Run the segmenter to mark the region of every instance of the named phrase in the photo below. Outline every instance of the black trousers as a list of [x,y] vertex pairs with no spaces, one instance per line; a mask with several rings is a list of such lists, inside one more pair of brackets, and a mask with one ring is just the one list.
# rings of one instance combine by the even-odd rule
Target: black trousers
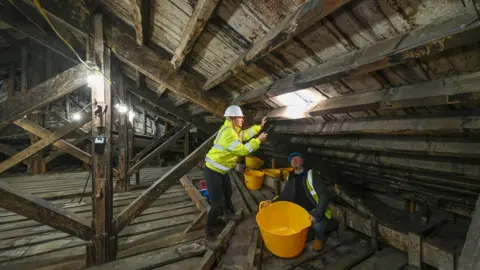
[[216,172],[205,166],[204,172],[204,176],[207,183],[207,188],[211,202],[211,206],[210,210],[208,214],[207,223],[206,227],[207,231],[213,231],[215,227],[223,223],[223,220],[220,219],[225,211],[234,211],[231,199],[232,194],[232,190],[230,177],[226,174],[224,175],[220,173]]

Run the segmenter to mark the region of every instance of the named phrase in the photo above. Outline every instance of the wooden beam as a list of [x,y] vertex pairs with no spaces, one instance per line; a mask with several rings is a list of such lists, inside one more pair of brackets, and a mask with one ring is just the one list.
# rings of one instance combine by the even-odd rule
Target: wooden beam
[[186,191],[189,196],[196,205],[199,210],[207,210],[207,212],[210,208],[210,206],[206,200],[201,194],[199,191],[193,184],[187,175],[184,175],[184,176],[180,178],[180,182],[183,187]]
[[188,124],[188,125],[184,127],[174,135],[146,156],[145,157],[130,168],[127,174],[131,175],[142,168],[151,160],[166,151],[172,146],[176,144],[176,142],[186,134],[192,128],[192,124]]
[[275,132],[290,134],[314,134],[319,135],[356,133],[369,134],[430,134],[434,135],[445,134],[461,134],[465,132],[475,132],[480,130],[480,117],[476,116],[456,116],[434,117],[419,117],[415,117],[392,118],[386,117],[368,119],[351,120],[310,123],[278,124],[275,127]]
[[[48,156],[43,159],[44,166],[55,159],[65,154],[66,154],[66,152],[61,150],[58,150],[52,153]],[[70,144],[75,147],[86,140],[89,139],[89,136],[83,135],[84,136],[79,136],[73,140]]]
[[[58,149],[67,153],[79,159],[88,164],[92,164],[91,155],[79,149],[70,143],[69,143],[64,140],[59,140],[55,142],[54,141],[53,146],[57,147]],[[52,133],[44,128],[38,125],[30,120],[22,118],[23,119],[18,120],[14,122],[15,124],[28,132],[33,134],[43,139],[51,135]]]
[[93,33],[93,38],[90,37],[87,42],[87,60],[92,61],[100,70],[106,78],[102,78],[101,82],[96,85],[91,86],[92,108],[92,137],[94,141],[103,140],[103,143],[98,144],[94,142],[92,146],[93,174],[92,189],[93,207],[93,221],[94,235],[91,242],[87,247],[87,261],[91,264],[102,264],[116,259],[117,253],[117,246],[115,234],[112,233],[111,221],[113,217],[113,190],[112,167],[112,100],[111,85],[106,79],[112,77],[111,66],[111,58],[110,49],[105,46],[104,37],[104,22],[102,13],[95,13],[92,21],[94,30]]
[[9,73],[9,78],[7,82],[7,99],[10,100],[14,97],[14,91],[16,75],[17,68],[16,67],[16,62],[12,62],[14,63],[11,63]]
[[242,71],[247,67],[271,52],[308,28],[320,22],[323,18],[351,1],[349,0],[310,0],[298,7],[296,11],[292,13],[284,19],[272,29],[261,39],[257,42],[247,51],[241,55],[218,73],[207,81],[203,87],[204,90],[208,90],[220,84],[232,76]]
[[480,225],[480,197],[479,197],[476,204],[475,211],[471,220],[466,238],[461,254],[460,258],[458,262],[458,270],[480,269],[480,260],[478,256],[478,249],[480,245],[480,232],[478,229]]
[[[9,145],[8,145],[1,143],[0,144],[0,152],[9,157],[16,155],[18,152],[18,151]],[[31,165],[30,164],[27,160],[21,161],[27,166]]]
[[425,28],[417,29],[412,31],[387,40],[381,41],[369,47],[338,57],[333,60],[301,72],[286,77],[277,81],[270,86],[254,90],[238,97],[235,102],[241,105],[266,99],[272,97],[317,85],[326,83],[346,77],[358,75],[382,69],[406,62],[406,61],[440,53],[452,48],[473,43],[480,40],[480,36],[476,34],[480,26],[480,22],[476,21],[478,17],[469,15],[470,16],[456,17],[455,19]]
[[126,226],[146,209],[174,183],[194,167],[204,156],[210,147],[212,142],[216,135],[215,133],[199,147],[184,159],[155,182],[136,199],[125,208],[121,212],[112,222],[115,229],[116,234],[123,230]]
[[159,138],[157,139],[148,146],[143,149],[131,160],[133,164],[137,162],[146,155],[156,148],[162,143],[166,141],[167,139],[168,138],[178,130],[174,128],[173,128],[169,130],[163,135]]
[[70,123],[62,127],[48,136],[31,145],[31,146],[15,155],[16,156],[11,157],[0,164],[0,174],[22,161],[30,157],[53,143],[88,122],[87,118],[84,117],[83,121],[76,122]]
[[474,158],[480,158],[480,153],[476,150],[480,148],[480,141],[472,139],[461,139],[457,137],[453,138],[447,137],[419,136],[399,136],[392,138],[392,136],[372,135],[355,135],[351,136],[293,136],[289,141],[293,144],[307,145],[312,147],[348,149],[387,152],[399,152],[423,155],[444,156]]
[[151,12],[152,5],[151,0],[135,0],[132,2],[133,8],[133,19],[135,27],[136,33],[136,38],[137,44],[142,45],[147,44],[150,39],[151,25]]
[[179,44],[176,49],[173,57],[171,61],[175,69],[179,69],[186,58],[193,48],[198,38],[202,33],[209,20],[217,6],[220,0],[200,0],[195,4],[195,9],[186,26],[184,30],[181,38]]
[[[216,97],[207,97],[202,89],[198,78],[182,70],[175,70],[171,64],[158,53],[147,47],[138,45],[135,39],[128,34],[128,30],[114,23],[106,26],[105,33],[106,41],[108,46],[119,60],[132,67],[156,82],[164,85],[171,91],[179,95],[200,106],[211,113],[219,116],[223,115],[224,111],[229,106],[229,101],[224,98]],[[84,19],[93,17],[84,5],[82,1],[68,0],[42,0],[43,7],[47,13],[65,24],[69,25],[78,31],[82,31],[86,37],[88,34],[87,29],[91,29],[90,22]],[[21,0],[27,2],[31,1]]]
[[129,90],[131,93],[156,106],[161,109],[178,117],[187,122],[192,124],[208,133],[214,133],[216,128],[214,125],[209,124],[201,117],[197,116],[193,116],[184,110],[177,107],[165,98],[157,99],[154,92],[147,89],[142,89],[130,87]]
[[[136,96],[135,96],[133,97],[132,98],[132,105],[138,109],[141,110],[145,110],[152,115],[155,115],[176,126],[182,126],[183,122],[170,115],[169,115],[162,110],[150,104],[152,103],[147,100],[145,100]],[[140,117],[140,115],[139,115],[135,117]]]
[[32,88],[24,95],[18,96],[13,98],[7,102],[0,103],[0,129],[30,113],[71,92],[87,83],[87,68],[83,65],[77,65],[40,84]]
[[480,100],[480,91],[477,86],[477,82],[480,78],[480,71],[465,75],[460,75],[438,80],[379,91],[373,91],[333,98],[321,101],[308,113],[313,116],[323,116],[329,114],[345,113],[368,110],[387,109],[396,109],[410,107],[432,106],[450,104],[456,104]]
[[15,189],[4,183],[0,183],[0,207],[19,214],[61,231],[80,238],[86,240],[90,239],[92,235],[92,229],[88,220],[68,210],[59,207],[50,202],[20,191]]
[[[129,178],[127,175],[128,168],[130,163],[128,152],[128,113],[124,113],[119,115],[119,125],[120,123],[119,132],[118,150],[119,154],[118,158],[119,162],[118,168],[119,174],[117,180],[117,190],[125,192],[128,191],[129,185]],[[127,102],[127,91],[123,81],[123,76],[121,72],[117,72],[115,78],[116,76],[116,86],[120,100],[123,102]]]
[[23,47],[22,46],[21,53],[21,84],[20,82],[21,93],[22,95],[26,95],[28,87],[28,64],[29,52]]

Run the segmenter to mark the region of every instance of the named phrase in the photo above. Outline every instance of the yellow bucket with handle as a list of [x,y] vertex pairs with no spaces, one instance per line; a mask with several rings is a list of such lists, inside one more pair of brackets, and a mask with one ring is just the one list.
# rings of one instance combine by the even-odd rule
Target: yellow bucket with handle
[[274,178],[280,179],[281,177],[281,171],[277,169],[265,169],[262,171],[266,174],[264,175],[270,176]]
[[264,180],[264,174],[262,171],[247,169],[244,173],[245,184],[248,189],[253,190],[257,190],[261,188],[263,184]]
[[259,209],[260,209],[256,216],[256,220],[260,230],[265,245],[272,254],[282,258],[292,258],[300,254],[304,248],[308,230],[311,225],[308,212],[303,208],[297,204],[285,201],[276,202],[269,205],[262,209],[265,201],[260,203]]
[[245,159],[245,164],[247,168],[256,169],[258,169],[262,167],[264,163],[265,162],[261,159],[257,157],[253,156],[247,156]]
[[294,169],[292,167],[289,167],[285,168],[280,168],[281,173],[282,171],[283,180],[286,181],[288,180],[288,177],[291,171],[292,172]]

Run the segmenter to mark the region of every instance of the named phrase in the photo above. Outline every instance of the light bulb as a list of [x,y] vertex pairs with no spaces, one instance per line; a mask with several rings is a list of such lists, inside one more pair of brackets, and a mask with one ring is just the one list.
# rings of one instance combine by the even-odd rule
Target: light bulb
[[117,103],[115,106],[117,109],[119,113],[124,114],[124,113],[128,112],[128,109],[126,105],[124,104]]
[[104,82],[103,80],[103,76],[100,74],[96,72],[96,73],[88,75],[87,80],[88,85],[90,88],[95,87],[102,86],[100,85]]
[[72,119],[77,121],[81,119],[81,117],[80,113],[75,113],[72,118],[74,118]]

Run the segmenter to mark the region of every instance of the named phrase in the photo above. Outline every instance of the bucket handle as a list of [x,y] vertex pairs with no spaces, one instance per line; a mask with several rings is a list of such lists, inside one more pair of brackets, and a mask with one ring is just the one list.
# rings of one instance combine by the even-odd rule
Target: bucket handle
[[[259,211],[262,210],[263,210],[263,205],[268,201],[261,201],[259,204]],[[271,200],[274,200],[279,197],[277,196],[276,196]]]

